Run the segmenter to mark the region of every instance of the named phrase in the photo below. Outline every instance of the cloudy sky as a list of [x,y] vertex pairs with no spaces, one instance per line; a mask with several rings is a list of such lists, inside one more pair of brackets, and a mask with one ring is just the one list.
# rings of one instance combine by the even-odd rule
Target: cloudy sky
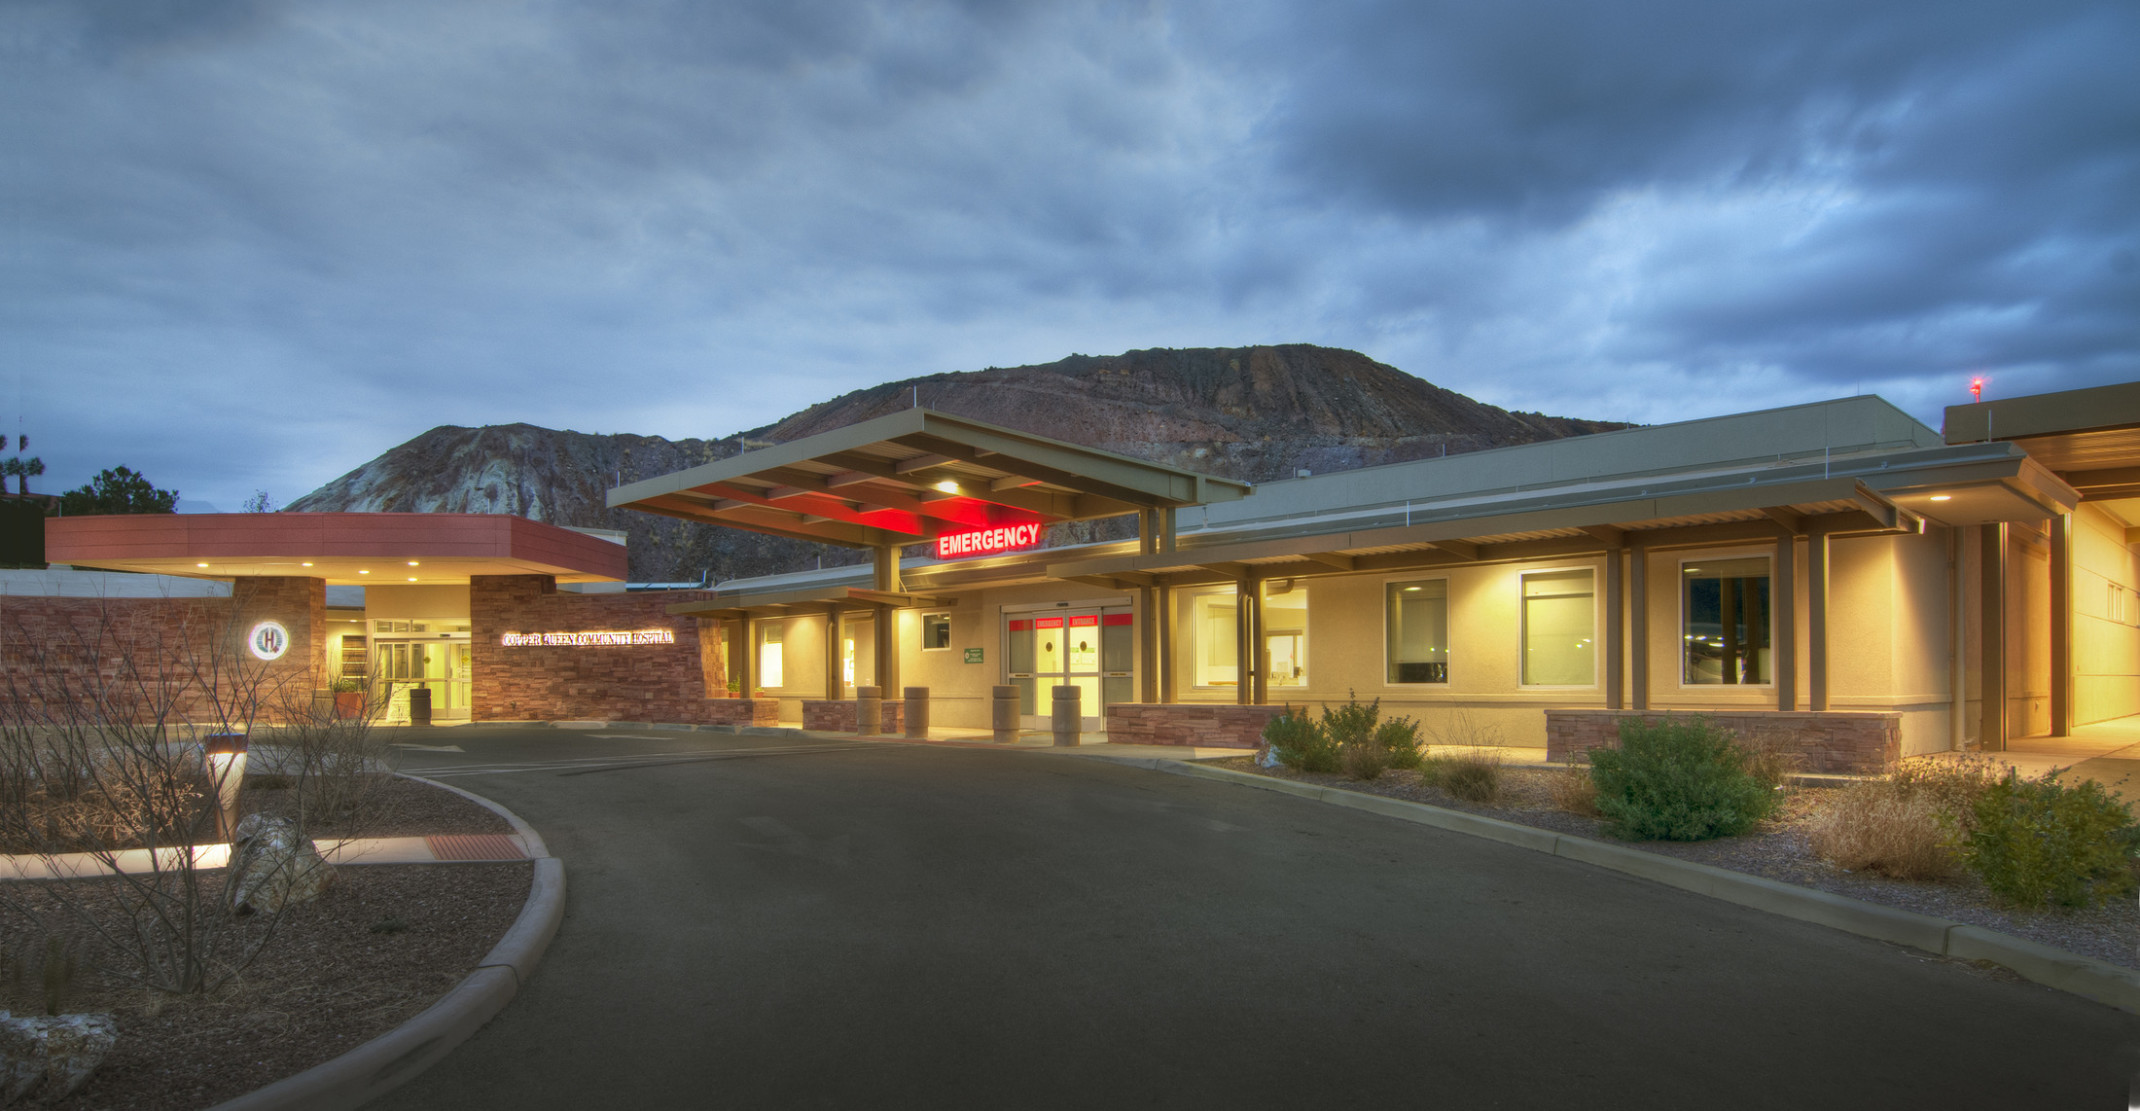
[[434,424],[512,423],[679,436],[726,435],[847,390],[899,377],[1143,348],[1306,342],[1348,347],[1483,401],[1565,415],[1658,422],[1863,392],[1882,394],[1931,424],[1981,374],[1996,397],[2140,377],[2140,4],[2049,0],[1498,0],[1361,3],[662,2],[13,0],[0,6],[1,428],[30,435],[54,491],[118,463],[226,510],[262,489],[282,504]]

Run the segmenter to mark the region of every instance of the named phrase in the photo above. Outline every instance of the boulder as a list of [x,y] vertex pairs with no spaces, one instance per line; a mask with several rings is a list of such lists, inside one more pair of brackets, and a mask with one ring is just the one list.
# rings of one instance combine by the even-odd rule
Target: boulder
[[112,1016],[105,1014],[82,1014],[12,1017],[0,1010],[0,1104],[10,1104],[35,1091],[42,1102],[55,1103],[70,1096],[86,1082],[116,1042],[117,1029]]
[[321,858],[311,840],[301,837],[293,821],[255,814],[243,818],[236,827],[230,876],[230,908],[239,915],[260,911],[276,913],[288,904],[310,901],[334,882],[335,871]]

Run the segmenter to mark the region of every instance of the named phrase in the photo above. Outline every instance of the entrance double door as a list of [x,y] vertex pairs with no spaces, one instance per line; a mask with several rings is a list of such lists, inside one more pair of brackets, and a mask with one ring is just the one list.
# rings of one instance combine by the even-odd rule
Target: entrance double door
[[1106,705],[1134,700],[1134,615],[1127,606],[1005,614],[1006,669],[1008,682],[1019,688],[1022,724],[1026,729],[1045,729],[1051,726],[1053,691],[1058,686],[1073,686],[1080,691],[1081,732],[1103,731]]

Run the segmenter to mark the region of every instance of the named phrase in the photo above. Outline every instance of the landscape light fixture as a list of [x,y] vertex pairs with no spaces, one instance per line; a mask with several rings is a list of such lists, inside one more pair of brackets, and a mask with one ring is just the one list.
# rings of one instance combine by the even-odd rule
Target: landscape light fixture
[[207,736],[204,743],[204,759],[216,792],[218,803],[216,815],[216,840],[227,844],[234,840],[237,803],[247,760],[248,735],[240,733],[218,733]]

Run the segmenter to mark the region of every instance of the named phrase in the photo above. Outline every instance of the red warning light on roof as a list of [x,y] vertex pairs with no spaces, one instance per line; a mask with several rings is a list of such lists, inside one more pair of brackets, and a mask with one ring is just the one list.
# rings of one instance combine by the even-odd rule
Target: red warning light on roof
[[938,559],[952,559],[967,556],[992,554],[1035,547],[1040,543],[1044,526],[1037,523],[1005,526],[943,534],[937,538],[936,554]]

